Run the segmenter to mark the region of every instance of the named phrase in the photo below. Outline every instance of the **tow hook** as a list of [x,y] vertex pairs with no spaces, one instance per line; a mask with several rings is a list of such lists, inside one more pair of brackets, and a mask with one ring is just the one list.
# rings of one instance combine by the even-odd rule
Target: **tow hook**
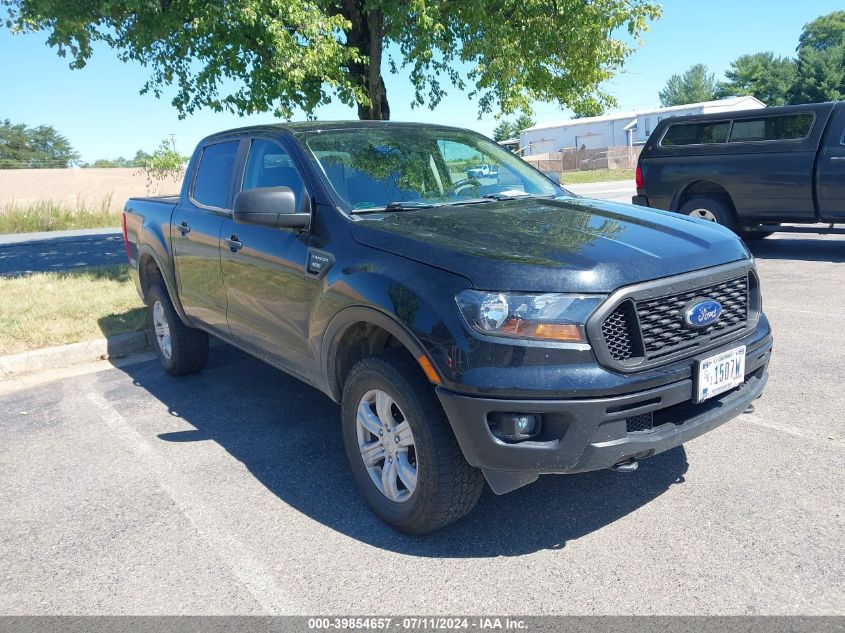
[[633,472],[637,470],[638,466],[638,461],[635,459],[629,459],[629,460],[616,464],[609,469],[618,472]]
[[743,411],[743,414],[750,414],[755,412],[755,407],[753,403],[749,404],[747,408]]

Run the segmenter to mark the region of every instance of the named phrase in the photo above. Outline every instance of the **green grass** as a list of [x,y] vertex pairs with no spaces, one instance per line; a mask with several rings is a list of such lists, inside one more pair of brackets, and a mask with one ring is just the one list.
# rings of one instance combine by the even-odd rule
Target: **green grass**
[[601,170],[564,172],[561,176],[561,180],[562,184],[574,184],[600,182],[608,181],[625,180],[633,181],[635,177],[635,169],[599,169]]
[[67,272],[38,273],[16,277],[0,277],[0,354],[10,354],[38,348],[89,340],[126,332],[143,330],[145,326],[145,309],[136,291],[127,265],[121,265]]
[[0,207],[0,234],[111,227],[121,226],[120,212],[111,208],[111,197],[106,197],[97,205],[86,204],[68,205],[46,200],[27,205],[12,203]]

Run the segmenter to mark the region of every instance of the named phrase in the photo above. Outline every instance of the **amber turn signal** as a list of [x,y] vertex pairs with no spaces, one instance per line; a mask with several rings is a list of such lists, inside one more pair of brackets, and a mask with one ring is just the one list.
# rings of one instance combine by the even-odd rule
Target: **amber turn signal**
[[442,382],[438,373],[435,369],[430,361],[425,355],[422,355],[416,359],[429,381],[438,385]]
[[500,328],[501,332],[524,338],[552,340],[571,342],[583,342],[583,337],[580,325],[567,323],[537,323],[524,320],[510,318]]

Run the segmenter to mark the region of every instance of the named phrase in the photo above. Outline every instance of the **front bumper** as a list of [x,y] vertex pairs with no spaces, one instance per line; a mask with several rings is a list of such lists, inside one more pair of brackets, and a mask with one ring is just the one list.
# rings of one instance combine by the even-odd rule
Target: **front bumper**
[[[692,404],[694,381],[688,378],[657,387],[614,397],[558,400],[540,399],[503,399],[469,396],[438,388],[437,393],[468,463],[482,469],[494,492],[503,494],[536,480],[541,473],[569,474],[604,469],[631,460],[640,460],[673,448],[718,426],[742,413],[762,392],[768,379],[767,368],[772,348],[772,337],[768,334],[747,349],[745,382],[733,390],[699,404]],[[488,424],[488,415],[493,412],[533,413],[542,415],[542,430],[538,438],[518,443],[508,443],[494,436]],[[626,420],[644,414],[653,414],[653,429],[645,432],[628,432]],[[736,341],[723,347],[727,349],[742,343]],[[708,356],[722,351],[717,349],[706,352]]]

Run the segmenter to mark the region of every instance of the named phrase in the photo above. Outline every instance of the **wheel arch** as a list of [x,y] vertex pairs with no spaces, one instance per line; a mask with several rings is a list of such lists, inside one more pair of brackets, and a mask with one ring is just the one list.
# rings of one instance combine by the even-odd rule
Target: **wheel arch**
[[184,311],[178,296],[176,280],[163,264],[158,254],[149,245],[144,245],[139,250],[138,261],[139,288],[143,299],[145,298],[147,291],[152,284],[159,280],[163,283],[171,301],[179,317],[187,324],[191,323]]
[[713,198],[724,202],[729,205],[736,215],[736,208],[731,195],[727,189],[719,183],[713,180],[703,179],[698,179],[687,184],[679,190],[672,201],[671,210],[675,211],[679,211],[685,203],[692,199],[700,197],[705,198]]
[[[379,351],[391,347],[402,346],[413,358],[419,366],[422,358],[441,381],[440,375],[426,350],[414,334],[393,317],[372,307],[360,306],[352,306],[343,309],[332,318],[322,338],[322,373],[326,387],[324,391],[336,402],[340,402],[344,382],[353,365],[360,360]],[[426,369],[421,366],[421,371],[428,373]]]

